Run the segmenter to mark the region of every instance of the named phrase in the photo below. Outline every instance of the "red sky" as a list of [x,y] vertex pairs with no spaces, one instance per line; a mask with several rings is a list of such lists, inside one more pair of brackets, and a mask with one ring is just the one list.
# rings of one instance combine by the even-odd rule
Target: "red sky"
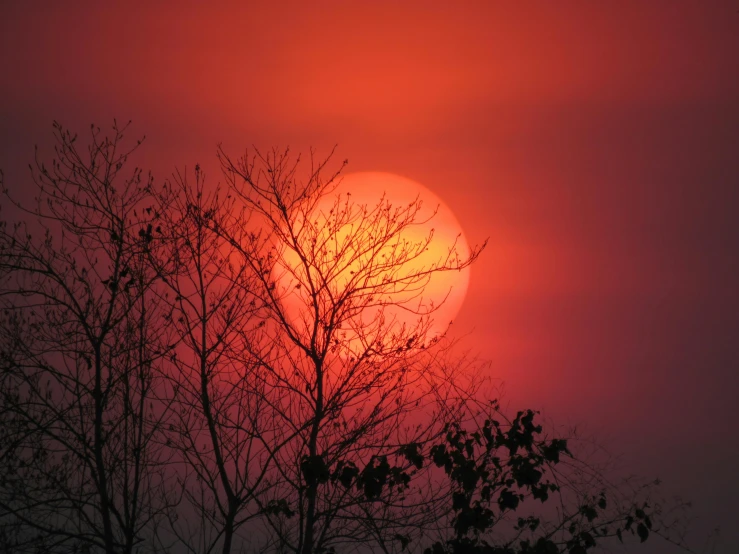
[[490,236],[490,246],[473,270],[469,297],[454,327],[469,346],[491,362],[491,373],[504,381],[511,405],[540,408],[558,422],[585,423],[588,431],[605,438],[628,470],[662,477],[667,487],[694,500],[699,531],[722,525],[721,553],[739,550],[735,500],[739,493],[739,436],[735,427],[739,414],[739,262],[739,15],[736,2],[571,2],[531,3],[367,2],[148,3],[72,3],[2,2],[0,17],[0,160],[9,188],[24,187],[35,142],[49,155],[52,119],[83,131],[90,123],[133,118],[135,131],[149,137],[139,161],[164,179],[177,166],[200,164],[217,181],[216,143],[235,153],[253,144],[263,148],[290,145],[295,152],[314,147],[322,154],[338,143],[338,159],[349,158],[351,171],[391,171],[424,183],[455,211],[472,243]]

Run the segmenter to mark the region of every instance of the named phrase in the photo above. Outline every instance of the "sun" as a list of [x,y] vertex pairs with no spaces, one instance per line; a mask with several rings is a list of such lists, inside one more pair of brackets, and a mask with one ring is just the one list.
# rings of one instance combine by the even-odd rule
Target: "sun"
[[[382,298],[372,298],[369,306],[358,313],[343,334],[354,352],[362,348],[351,329],[368,328],[378,334],[389,335],[417,327],[422,319],[426,343],[445,333],[463,305],[469,283],[470,271],[468,263],[461,269],[437,271],[409,286],[382,286],[382,282],[390,282],[398,276],[423,273],[441,264],[447,266],[468,260],[470,249],[459,222],[447,205],[434,193],[416,181],[390,173],[376,172],[359,172],[345,175],[335,190],[321,198],[301,226],[304,233],[302,244],[308,258],[308,264],[289,248],[283,255],[284,265],[275,277],[282,294],[282,302],[290,319],[306,332],[310,332],[316,313],[321,313],[323,303],[316,310],[310,307],[315,298],[305,285],[309,281],[304,265],[322,268],[313,277],[313,282],[321,281],[321,293],[333,303],[349,286],[361,290],[383,289]],[[387,243],[368,248],[382,236],[393,216],[409,209],[416,210],[412,224],[405,226]],[[413,254],[405,258],[400,271],[386,260],[396,260],[404,250]],[[347,209],[352,216],[339,220],[336,214]],[[378,317],[378,301],[382,301],[382,324]]]

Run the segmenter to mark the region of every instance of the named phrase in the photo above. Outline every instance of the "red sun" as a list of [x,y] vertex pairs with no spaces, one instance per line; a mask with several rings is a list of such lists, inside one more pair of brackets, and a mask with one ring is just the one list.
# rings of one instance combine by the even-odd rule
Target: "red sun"
[[[317,238],[319,242],[340,244],[361,226],[356,219],[338,226],[330,224],[337,209],[348,207],[354,213],[367,212],[372,213],[383,209],[389,214],[404,210],[418,202],[419,208],[414,218],[414,224],[404,227],[390,243],[396,244],[423,245],[418,254],[404,264],[403,272],[422,272],[440,264],[452,264],[469,259],[470,250],[458,220],[440,198],[420,183],[394,174],[377,172],[363,172],[345,175],[335,190],[321,199],[309,216],[311,224],[326,230]],[[408,329],[414,328],[424,314],[431,321],[425,336],[427,341],[444,333],[462,306],[469,283],[470,268],[434,272],[418,286],[403,288],[387,295],[383,316],[384,326],[381,333],[392,333],[404,327]],[[283,257],[285,264],[276,274],[286,311],[292,320],[306,331],[312,326],[313,316],[309,294],[305,287],[295,285],[299,281],[305,282],[305,273],[296,254],[288,250]],[[362,273],[362,264],[370,263],[369,255],[347,258],[346,250],[327,246],[323,253],[338,259],[335,264],[336,270],[325,285],[326,293],[333,298],[339,297],[346,286],[357,286],[354,276]],[[365,323],[376,317],[377,308],[368,307],[358,317]],[[391,255],[390,245],[374,250],[371,255],[375,260]],[[367,232],[367,236],[375,236],[373,230]]]

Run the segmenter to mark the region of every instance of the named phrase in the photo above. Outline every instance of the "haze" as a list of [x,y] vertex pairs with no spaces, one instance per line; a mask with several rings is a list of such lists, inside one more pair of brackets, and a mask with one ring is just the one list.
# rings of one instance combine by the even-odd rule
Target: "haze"
[[735,501],[739,494],[737,433],[739,295],[737,207],[739,203],[739,16],[735,2],[683,3],[656,1],[647,3],[540,3],[517,7],[480,1],[455,8],[447,2],[326,2],[202,4],[129,2],[115,6],[103,3],[5,2],[0,9],[0,161],[9,187],[24,188],[35,142],[49,157],[52,119],[83,131],[92,121],[104,127],[114,118],[134,120],[134,132],[148,136],[139,164],[153,169],[158,180],[168,177],[174,168],[200,163],[214,184],[217,180],[216,144],[235,154],[248,146],[284,146],[325,155],[338,143],[338,159],[349,158],[348,171],[388,171],[419,181],[436,193],[455,212],[471,245],[490,237],[490,245],[472,271],[468,297],[453,327],[465,345],[491,361],[490,371],[503,382],[510,405],[538,408],[559,423],[582,423],[622,459],[623,470],[662,478],[667,488],[694,501],[695,537],[705,537],[717,525],[722,529],[716,552],[739,551]]

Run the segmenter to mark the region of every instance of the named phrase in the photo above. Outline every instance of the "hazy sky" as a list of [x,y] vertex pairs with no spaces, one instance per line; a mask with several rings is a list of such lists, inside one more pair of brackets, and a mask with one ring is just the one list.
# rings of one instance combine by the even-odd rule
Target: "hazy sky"
[[49,158],[52,119],[78,130],[117,119],[134,119],[134,132],[148,137],[138,162],[165,179],[175,166],[202,164],[214,184],[217,180],[216,144],[237,155],[246,146],[286,146],[325,154],[338,143],[338,159],[349,158],[349,170],[391,171],[424,183],[454,209],[471,243],[490,237],[490,246],[473,270],[469,297],[454,327],[469,347],[491,362],[491,374],[503,381],[512,406],[539,408],[560,423],[581,423],[622,458],[624,470],[663,478],[668,489],[693,499],[699,532],[722,526],[718,552],[739,551],[736,499],[739,495],[739,254],[739,15],[736,2],[542,2],[538,3],[468,2],[240,2],[232,5],[192,2],[89,3],[28,1],[0,3],[0,162],[9,188],[23,195],[35,142]]

